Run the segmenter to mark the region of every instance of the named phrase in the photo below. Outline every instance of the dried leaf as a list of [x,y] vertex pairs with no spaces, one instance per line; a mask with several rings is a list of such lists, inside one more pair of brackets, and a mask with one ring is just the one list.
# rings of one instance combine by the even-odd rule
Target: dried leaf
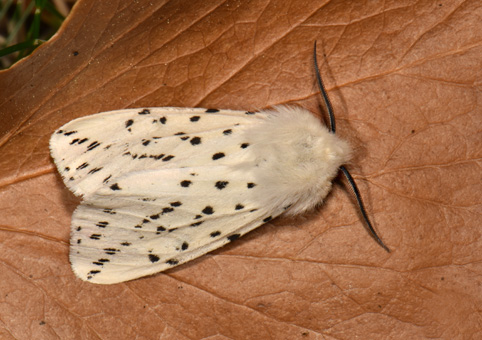
[[[236,1],[200,0],[115,2],[80,0],[56,36],[10,70],[0,72],[0,220],[0,261],[2,276],[0,283],[0,337],[8,339],[97,339],[118,338],[161,339],[366,339],[482,338],[480,323],[482,273],[481,208],[481,83],[482,33],[480,0],[379,2],[333,1]],[[78,201],[63,185],[48,154],[48,138],[55,129],[74,118],[112,109],[148,106],[214,107],[252,110],[278,104],[299,104],[320,115],[320,100],[314,80],[312,49],[314,40],[319,40],[321,69],[338,117],[338,133],[351,142],[357,153],[349,166],[358,182],[375,227],[392,252],[388,254],[369,237],[347,189],[337,185],[323,207],[304,218],[276,220],[228,246],[166,273],[118,285],[106,286],[92,285],[75,278],[68,262],[69,219]]]

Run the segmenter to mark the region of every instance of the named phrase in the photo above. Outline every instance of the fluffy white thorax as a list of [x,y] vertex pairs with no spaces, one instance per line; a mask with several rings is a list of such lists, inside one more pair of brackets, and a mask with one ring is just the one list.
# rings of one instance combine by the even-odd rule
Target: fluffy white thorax
[[330,190],[332,185],[331,181],[336,176],[339,167],[348,161],[351,155],[351,150],[348,144],[332,133],[315,117],[308,111],[300,107],[279,106],[269,111],[263,111],[269,115],[264,123],[260,124],[246,132],[247,138],[253,145],[254,168],[251,164],[250,169],[254,171],[257,182],[263,183],[264,189],[261,193],[264,197],[259,197],[262,202],[270,202],[275,206],[289,207],[286,212],[291,215],[298,214],[313,208],[322,202]]

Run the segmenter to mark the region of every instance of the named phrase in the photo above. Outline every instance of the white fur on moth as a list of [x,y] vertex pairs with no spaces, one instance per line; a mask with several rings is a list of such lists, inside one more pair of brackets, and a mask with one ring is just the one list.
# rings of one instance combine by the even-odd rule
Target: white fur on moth
[[156,108],[128,109],[101,113],[73,120],[62,127],[53,134],[50,141],[51,154],[66,186],[77,196],[82,196],[83,200],[72,216],[70,259],[74,273],[83,280],[100,284],[118,283],[157,273],[189,261],[232,241],[283,213],[292,215],[302,213],[319,205],[331,189],[332,181],[341,166],[349,160],[351,151],[348,144],[329,131],[317,118],[301,107],[278,106],[273,109],[256,112],[190,108]]

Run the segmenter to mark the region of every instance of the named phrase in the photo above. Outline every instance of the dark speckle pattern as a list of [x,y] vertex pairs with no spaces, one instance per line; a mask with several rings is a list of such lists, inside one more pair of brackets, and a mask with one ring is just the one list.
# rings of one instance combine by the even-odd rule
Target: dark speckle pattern
[[148,257],[150,261],[150,262],[154,263],[159,261],[160,260],[159,256],[153,254],[149,254]]
[[242,235],[239,234],[233,234],[229,236],[226,238],[230,241],[233,241],[237,239]]
[[161,160],[164,162],[166,162],[171,160],[176,156],[170,155],[166,156]]
[[210,233],[210,237],[211,237],[213,238],[218,236],[222,234],[221,233],[220,231],[215,231]]
[[193,145],[197,145],[201,144],[201,138],[199,137],[193,137],[190,141],[191,144]]
[[92,142],[87,148],[87,151],[90,151],[94,149],[100,145],[101,144],[97,141]]
[[[80,127],[78,132],[67,127],[57,132],[56,138],[63,138],[63,144],[78,153],[79,157],[69,162],[68,156],[60,160],[63,177],[67,181],[71,176],[76,182],[86,178],[90,181],[97,181],[104,192],[108,189],[113,198],[121,190],[127,191],[130,183],[118,175],[123,173],[114,167],[100,162],[96,156],[110,147],[109,153],[117,153],[128,171],[133,168],[152,165],[152,168],[176,169],[175,175],[159,179],[168,181],[166,194],[162,192],[153,200],[150,195],[140,195],[134,200],[147,209],[141,214],[130,214],[127,205],[119,205],[114,201],[107,201],[103,207],[94,206],[100,212],[91,220],[75,220],[72,242],[79,257],[87,258],[88,269],[84,271],[84,278],[102,281],[109,270],[116,270],[114,263],[122,263],[125,257],[143,248],[144,244],[149,244],[150,250],[140,253],[145,264],[177,265],[186,261],[204,245],[201,240],[203,236],[206,244],[212,243],[220,244],[235,240],[247,232],[242,223],[260,221],[267,222],[276,217],[249,213],[257,210],[257,206],[249,203],[250,195],[256,195],[265,188],[262,183],[248,182],[256,180],[256,176],[236,179],[229,173],[209,179],[205,176],[211,168],[221,168],[237,157],[249,157],[249,150],[257,146],[241,134],[245,127],[243,122],[251,117],[232,118],[227,125],[203,130],[203,126],[219,116],[210,116],[197,109],[179,114],[177,109],[133,109],[116,126],[120,137],[130,135],[124,140],[111,140],[102,135],[90,134]],[[185,150],[201,154],[192,164],[181,152]],[[190,195],[197,195],[204,190],[204,196],[196,202],[189,201]],[[164,249],[152,240],[160,241],[170,239],[168,248]],[[233,216],[233,225],[223,224],[225,215]],[[122,232],[113,240],[111,235],[121,223]],[[226,201],[223,207],[216,202],[223,202],[224,195],[231,195],[240,194]],[[90,248],[100,250],[95,257],[85,250]],[[206,109],[205,113],[217,113],[218,109]],[[207,172],[201,167],[197,168],[199,162],[206,166]],[[250,115],[255,113],[246,110],[245,114]],[[258,190],[244,191],[254,187]],[[223,112],[220,119],[226,119]],[[127,221],[125,227],[120,221]],[[211,152],[203,153],[210,148]]]
[[210,206],[207,206],[201,211],[205,214],[210,215],[214,213],[214,209]]
[[264,224],[265,223],[271,220],[272,218],[272,216],[269,216],[263,219]]
[[225,157],[225,154],[221,152],[217,152],[219,153],[214,154],[212,157],[213,160],[217,160],[221,158]]
[[178,260],[174,259],[170,259],[166,261],[166,264],[172,265],[173,266],[178,264],[179,262]]
[[218,181],[215,183],[215,187],[220,190],[224,189],[229,183],[228,181]]
[[192,182],[188,180],[184,180],[180,182],[180,184],[181,186],[186,188],[190,186],[192,183]]
[[114,191],[121,190],[121,189],[117,183],[116,183],[112,185],[111,184],[110,189]]

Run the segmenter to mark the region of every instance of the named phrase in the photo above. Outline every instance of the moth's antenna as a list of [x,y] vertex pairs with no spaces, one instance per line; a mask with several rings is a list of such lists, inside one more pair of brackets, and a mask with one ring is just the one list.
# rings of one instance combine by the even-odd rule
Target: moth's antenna
[[[354,180],[349,172],[344,166],[340,166],[339,170],[340,169],[348,181],[349,184],[357,201],[359,209],[361,213],[371,235],[378,244],[388,252],[390,252],[390,250],[383,242],[377,234],[372,225],[369,219],[362,201],[360,193],[358,189]],[[330,123],[330,132],[335,133],[336,128],[335,125],[335,120],[332,106],[323,84],[321,76],[319,70],[317,62],[316,51],[316,40],[314,46],[314,55],[315,69],[318,85],[325,103],[329,115]]]
[[359,208],[364,220],[368,226],[369,231],[371,235],[380,246],[384,248],[388,253],[390,250],[383,242],[379,237],[376,232],[373,228],[370,221],[368,217],[362,201],[361,196],[357,187],[354,180],[349,172],[344,166],[340,166],[340,170],[341,170],[348,181],[356,199],[358,204]]
[[335,119],[331,102],[330,101],[324,86],[320,73],[318,66],[316,48],[316,40],[314,43],[314,64],[316,75],[318,86],[321,92],[321,94],[328,112],[330,123],[330,132],[335,133],[336,130]]

